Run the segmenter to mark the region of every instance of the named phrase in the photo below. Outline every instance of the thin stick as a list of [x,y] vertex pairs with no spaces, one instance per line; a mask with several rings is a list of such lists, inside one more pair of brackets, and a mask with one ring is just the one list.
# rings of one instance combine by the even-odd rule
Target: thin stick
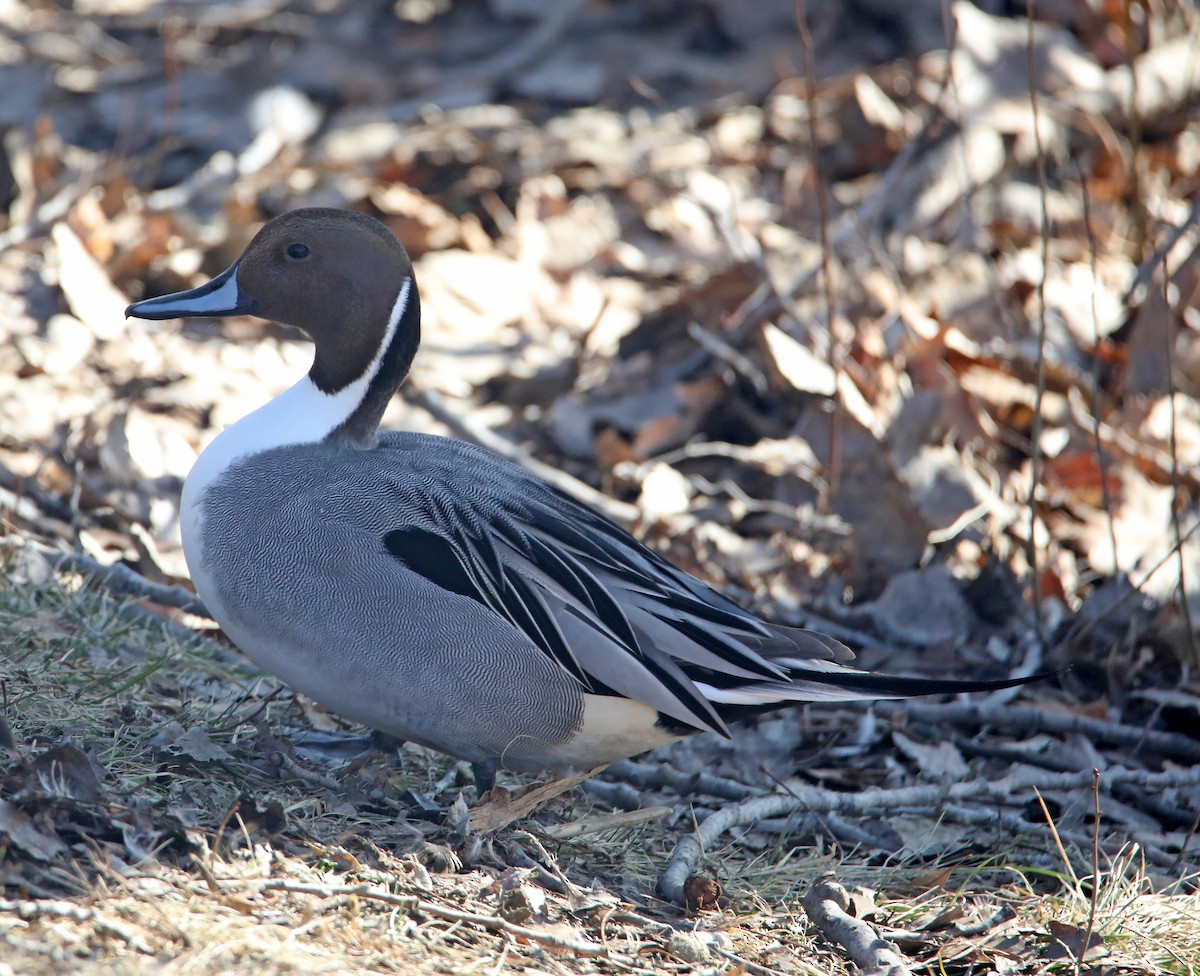
[[29,547],[47,559],[53,569],[60,572],[73,572],[96,580],[115,594],[147,599],[160,605],[174,608],[193,615],[213,619],[211,614],[196,594],[182,587],[164,585],[152,582],[124,565],[117,563],[106,566],[80,553],[57,551],[32,543],[26,543]]
[[[826,310],[829,339],[828,357],[830,367],[839,384],[841,380],[841,343],[838,332],[831,273],[832,259],[829,206],[820,161],[817,127],[817,90],[814,43],[808,25],[806,0],[795,0],[795,14],[804,56],[810,161],[815,193],[818,206],[822,288]],[[840,476],[841,432],[843,420],[842,397],[835,391],[832,403],[828,468],[831,492],[836,492]]]
[[1039,559],[1037,538],[1038,518],[1038,492],[1042,462],[1041,443],[1044,421],[1042,410],[1046,384],[1045,351],[1047,328],[1045,289],[1049,255],[1048,238],[1050,231],[1047,198],[1047,184],[1045,154],[1041,138],[1039,104],[1034,55],[1034,0],[1026,0],[1026,13],[1028,25],[1026,55],[1036,159],[1040,206],[1040,271],[1036,285],[1037,331],[1036,383],[1031,440],[1029,488],[1027,499],[1029,519],[1029,534],[1027,549],[1031,580],[1030,593],[1034,614],[1034,622],[1044,640],[1043,622],[1041,613]]
[[[881,811],[912,808],[935,809],[973,799],[1010,800],[1032,788],[1051,791],[1079,790],[1091,782],[1091,773],[1051,773],[1035,769],[1017,767],[1001,780],[991,781],[980,779],[946,784],[910,786],[891,789],[870,788],[851,794],[818,788],[796,780],[787,781],[789,793],[773,793],[726,805],[708,815],[691,834],[680,839],[656,885],[660,896],[682,904],[685,883],[706,850],[713,846],[721,835],[734,827],[760,823],[764,819],[801,813],[816,814],[834,812],[855,816],[874,815]],[[1108,784],[1136,783],[1146,789],[1159,790],[1200,783],[1200,765],[1158,773],[1120,767],[1109,770]],[[1058,841],[1064,860],[1067,854]]]
[[1186,852],[1200,827],[1200,810],[1197,810],[1196,815],[1180,848],[1179,854],[1176,862],[1178,866],[1182,867]]
[[1172,495],[1170,513],[1177,557],[1179,578],[1178,582],[1179,604],[1183,618],[1190,660],[1194,664],[1200,664],[1200,654],[1197,650],[1186,582],[1187,561],[1183,552],[1183,532],[1180,519],[1181,496],[1178,457],[1176,387],[1174,376],[1174,335],[1170,297],[1171,282],[1167,257],[1164,253],[1162,265],[1162,277],[1164,308],[1163,335],[1165,357],[1167,365],[1166,373],[1168,404],[1168,447],[1170,459],[1170,480]]
[[422,913],[447,921],[470,924],[491,931],[504,933],[549,947],[591,957],[608,958],[612,954],[605,946],[580,942],[555,934],[514,924],[500,917],[456,910],[413,896],[397,895],[369,884],[345,886],[328,886],[281,881],[268,881],[259,888],[264,891],[278,891],[322,897],[357,897],[398,907],[407,912]]
[[1033,790],[1041,809],[1063,863],[1071,877],[1075,888],[1079,889],[1079,879],[1059,835],[1056,825],[1041,792],[1035,784]]
[[1084,936],[1076,962],[1076,976],[1082,976],[1082,967],[1094,930],[1100,882],[1100,868],[1099,864],[1101,808],[1100,795],[1100,780],[1101,776],[1099,768],[1094,768],[1092,788],[1094,803],[1094,819],[1092,841],[1092,882],[1088,917]]
[[898,712],[916,720],[942,725],[946,723],[967,724],[1026,734],[1042,732],[1064,735],[1080,734],[1092,742],[1107,742],[1128,747],[1132,750],[1149,749],[1187,765],[1200,763],[1200,741],[1182,734],[1129,726],[1076,714],[1051,712],[1029,707],[999,706],[956,702],[945,704],[933,704],[918,702],[880,703],[873,707],[888,713]]
[[844,947],[855,964],[866,976],[909,976],[910,972],[906,958],[895,945],[883,939],[870,924],[848,913],[849,897],[845,889],[831,877],[824,877],[803,898],[803,906],[810,919],[826,939]]

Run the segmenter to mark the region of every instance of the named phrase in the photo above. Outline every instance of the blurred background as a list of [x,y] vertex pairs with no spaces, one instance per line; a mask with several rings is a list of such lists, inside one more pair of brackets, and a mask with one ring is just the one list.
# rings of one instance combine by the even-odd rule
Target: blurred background
[[[181,480],[214,434],[292,383],[309,366],[310,345],[291,330],[249,319],[153,324],[123,319],[127,302],[196,285],[226,268],[267,218],[307,204],[355,208],[383,219],[411,252],[424,302],[424,346],[384,424],[470,437],[520,459],[598,507],[684,568],[776,620],[812,626],[852,643],[867,668],[997,678],[1074,665],[1057,679],[989,699],[986,714],[957,703],[867,714],[843,709],[781,712],[726,744],[705,735],[670,752],[670,770],[632,766],[588,786],[598,803],[671,803],[668,829],[580,860],[649,892],[671,838],[708,812],[799,775],[832,790],[950,780],[1019,768],[1045,777],[1104,768],[1105,857],[1173,879],[1195,867],[1198,682],[1200,427],[1200,14],[1190,0],[905,0],[256,0],[242,3],[0,2],[0,560],[0,686],[16,743],[54,745],[34,761],[61,770],[60,737],[83,743],[72,759],[91,792],[74,807],[25,791],[21,803],[48,836],[77,822],[80,865],[102,839],[109,858],[180,857],[179,918],[189,918],[195,890],[184,827],[221,832],[246,789],[262,790],[290,838],[366,836],[397,849],[436,830],[424,817],[459,794],[442,758],[404,753],[411,789],[370,764],[307,779],[290,739],[342,725],[276,686],[164,654],[160,630],[135,640],[116,615],[43,589],[59,550],[78,554],[73,567],[120,566],[155,584],[188,585],[177,529]],[[1053,817],[1086,869],[1098,823],[1088,791],[1047,779],[1045,808],[1014,787],[1001,821],[995,798],[895,818],[782,821],[739,837],[740,849],[788,864],[779,836],[877,851],[881,858],[975,857],[978,864]],[[45,846],[1,866],[28,891],[77,890],[45,863]],[[1046,845],[1022,861],[1059,878],[1060,856]],[[691,807],[702,773],[727,777],[703,805]],[[15,759],[0,792],[18,796],[25,768]],[[181,620],[155,596],[141,609]]]
[[611,496],[610,511],[690,569],[785,618],[805,605],[884,646],[924,647],[932,668],[967,650],[987,670],[1028,667],[1030,654],[1080,661],[1087,694],[1122,697],[1137,685],[1172,687],[1195,652],[1187,601],[1200,571],[1193,541],[1200,418],[1195,203],[1200,151],[1200,24],[1190,3],[1039,2],[1033,24],[1020,4],[643,0],[170,3],[7,4],[0,13],[0,206],[0,470],[9,532],[68,542],[104,562],[121,561],[154,579],[183,579],[176,524],[178,484],[206,440],[302,372],[308,352],[293,334],[244,321],[152,328],[122,319],[126,301],[191,286],[227,267],[265,218],[304,204],[358,208],[385,219],[414,257],[425,302],[425,344],[413,379],[418,408],[398,401],[387,422],[443,430],[427,411],[506,438]]

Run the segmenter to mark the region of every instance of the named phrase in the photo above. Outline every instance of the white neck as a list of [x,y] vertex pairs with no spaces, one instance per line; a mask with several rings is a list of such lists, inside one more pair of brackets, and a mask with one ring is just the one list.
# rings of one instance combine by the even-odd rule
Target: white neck
[[221,476],[229,466],[248,457],[277,447],[319,442],[345,423],[359,407],[390,346],[407,305],[411,287],[411,279],[406,278],[390,314],[386,332],[374,357],[360,376],[350,384],[330,394],[322,392],[307,374],[281,394],[226,429],[205,449],[187,477],[182,500],[184,519],[200,500],[204,490]]

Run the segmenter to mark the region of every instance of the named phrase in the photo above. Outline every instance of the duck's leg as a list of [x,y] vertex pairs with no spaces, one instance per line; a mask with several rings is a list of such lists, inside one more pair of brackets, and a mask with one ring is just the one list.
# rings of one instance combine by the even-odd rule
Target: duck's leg
[[473,773],[478,797],[483,796],[494,788],[497,769],[497,762],[493,759],[470,763]]

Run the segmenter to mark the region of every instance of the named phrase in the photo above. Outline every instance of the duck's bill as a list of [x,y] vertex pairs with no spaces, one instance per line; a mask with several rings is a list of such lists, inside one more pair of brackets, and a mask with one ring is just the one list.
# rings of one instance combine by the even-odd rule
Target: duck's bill
[[127,307],[125,316],[151,320],[161,320],[189,317],[213,317],[242,314],[253,314],[254,302],[239,290],[237,278],[238,264],[235,263],[223,273],[205,284],[193,289],[142,301]]

